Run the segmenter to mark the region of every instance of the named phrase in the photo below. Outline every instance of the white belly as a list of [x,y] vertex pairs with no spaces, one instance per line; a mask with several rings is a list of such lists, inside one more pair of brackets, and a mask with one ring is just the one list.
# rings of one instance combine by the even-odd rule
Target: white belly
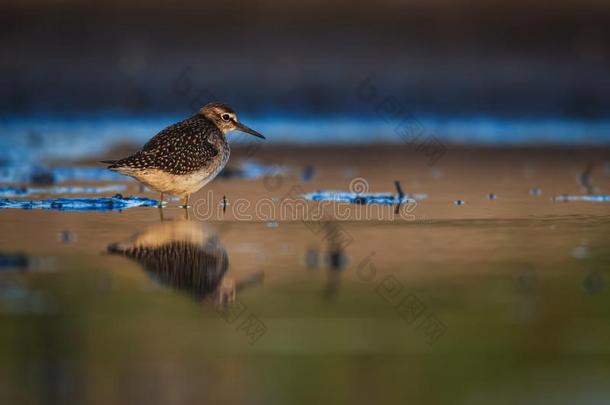
[[123,167],[114,169],[115,171],[132,177],[159,192],[185,197],[196,192],[216,177],[225,166],[228,161],[230,154],[229,146],[225,141],[220,147],[221,152],[216,161],[212,162],[206,167],[198,171],[182,175],[172,174],[156,169],[136,169],[128,167]]
[[192,194],[196,192],[212,180],[219,173],[222,168],[213,171],[207,170],[203,170],[184,175],[176,175],[167,173],[157,169],[149,169],[135,173],[128,170],[119,171],[136,179],[156,191],[183,197]]

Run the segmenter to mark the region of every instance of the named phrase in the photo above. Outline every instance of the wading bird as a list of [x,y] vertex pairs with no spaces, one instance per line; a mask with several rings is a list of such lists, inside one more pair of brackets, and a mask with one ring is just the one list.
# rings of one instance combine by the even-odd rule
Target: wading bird
[[161,193],[160,206],[163,205],[164,194],[178,195],[184,202],[183,208],[187,208],[190,194],[195,193],[218,175],[227,163],[230,153],[230,148],[225,136],[229,131],[238,130],[265,139],[264,136],[239,122],[233,109],[222,103],[214,102],[206,105],[194,116],[165,128],[146,143],[141,150],[126,158],[101,162],[109,164],[109,169],[134,178],[149,187]]

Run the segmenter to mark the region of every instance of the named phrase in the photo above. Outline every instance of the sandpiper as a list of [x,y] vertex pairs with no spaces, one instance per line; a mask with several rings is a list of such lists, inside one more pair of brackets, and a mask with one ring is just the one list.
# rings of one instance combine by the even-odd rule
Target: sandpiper
[[119,160],[102,161],[109,164],[109,169],[134,178],[153,189],[161,193],[160,206],[163,205],[164,194],[176,195],[184,199],[184,208],[188,207],[189,196],[200,189],[216,177],[227,163],[230,153],[230,148],[225,136],[228,131],[238,130],[265,139],[263,135],[240,123],[233,109],[223,103],[213,102],[204,106],[194,116],[165,128],[146,143],[141,150],[130,156]]

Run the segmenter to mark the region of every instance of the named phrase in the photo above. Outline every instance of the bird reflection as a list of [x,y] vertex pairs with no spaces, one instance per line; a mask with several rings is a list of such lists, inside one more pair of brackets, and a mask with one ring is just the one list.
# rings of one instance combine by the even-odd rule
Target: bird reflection
[[146,228],[142,233],[137,234],[128,241],[110,244],[107,249],[109,253],[127,257],[139,263],[151,278],[162,285],[188,294],[197,300],[211,299],[217,304],[225,304],[234,302],[237,288],[252,284],[252,276],[243,283],[238,283],[226,275],[229,264],[228,254],[215,233],[203,224],[187,220],[162,222]]
[[327,283],[324,289],[323,294],[324,298],[330,300],[334,299],[338,293],[340,285],[342,271],[347,263],[347,259],[340,236],[340,230],[334,222],[328,222],[324,225],[328,236],[328,249],[326,253],[327,275]]

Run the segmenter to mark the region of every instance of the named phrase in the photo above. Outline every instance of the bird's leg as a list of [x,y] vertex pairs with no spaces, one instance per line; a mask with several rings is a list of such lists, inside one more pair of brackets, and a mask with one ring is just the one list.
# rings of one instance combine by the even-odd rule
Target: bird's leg
[[188,203],[189,199],[189,195],[186,195],[184,198],[184,205],[182,205],[182,208],[184,208],[185,218],[185,220],[189,221],[189,213],[188,209],[189,207]]
[[184,203],[181,207],[186,209],[189,208],[188,201],[189,203],[189,196],[188,194],[184,196]]
[[163,204],[164,194],[162,191],[160,194],[160,200],[158,206],[160,218],[160,221],[164,221],[163,208]]

